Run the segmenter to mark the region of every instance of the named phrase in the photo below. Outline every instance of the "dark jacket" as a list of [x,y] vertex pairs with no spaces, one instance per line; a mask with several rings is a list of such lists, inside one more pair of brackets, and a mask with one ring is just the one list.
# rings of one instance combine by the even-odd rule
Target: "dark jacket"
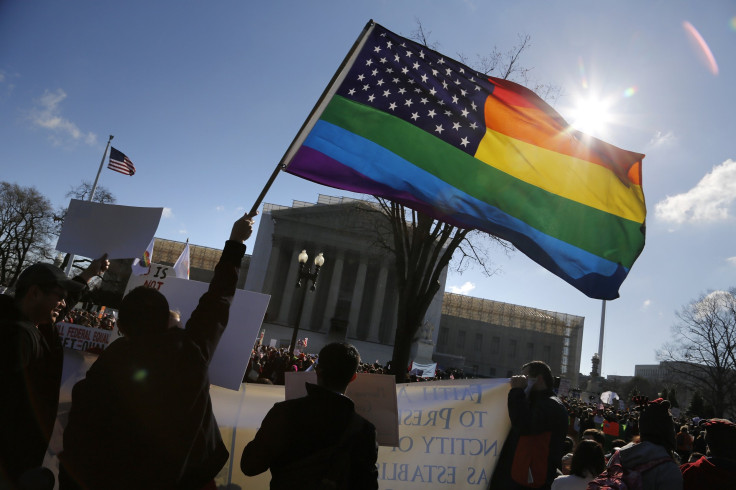
[[[534,435],[549,432],[550,436],[547,463],[547,476],[546,483],[542,488],[550,488],[552,482],[558,475],[557,470],[561,469],[562,447],[566,435],[568,424],[567,410],[551,390],[543,391],[532,391],[527,399],[523,388],[514,388],[509,391],[508,398],[508,410],[512,426],[509,441],[511,454],[515,454],[518,441],[521,436],[528,435]],[[512,483],[508,488],[525,488]]]
[[228,458],[211,406],[208,371],[209,364],[228,321],[230,306],[234,296],[238,272],[246,248],[242,243],[227,241],[208,291],[201,297],[184,330],[174,328],[161,333],[116,340],[102,353],[87,373],[86,378],[73,387],[69,421],[64,433],[64,451],[60,456],[65,473],[61,478],[62,488],[74,488],[73,481],[82,483],[81,488],[98,489],[148,489],[200,489],[217,474]]
[[[353,490],[378,489],[376,464],[378,447],[376,441],[376,430],[372,424],[355,413],[353,402],[347,397],[319,386],[307,383],[308,396],[276,403],[265,417],[254,439],[244,449],[241,459],[241,469],[248,476],[257,475],[270,469],[272,476],[270,489],[275,490],[296,488],[289,485],[293,480],[291,468],[301,460],[323,449],[336,445],[350,425],[353,417],[358,417],[361,422],[348,444],[350,466],[349,473],[349,485],[343,488]],[[294,437],[309,443],[309,451],[302,451],[294,443]]]
[[[4,477],[14,481],[25,471],[42,465],[47,449],[57,414],[60,386],[63,367],[63,350],[56,328],[51,325],[37,325],[24,319],[22,313],[16,306],[14,297],[0,294],[0,483]],[[66,309],[58,316],[62,319],[79,298],[80,293],[69,293]]]
[[692,463],[687,463],[680,466],[683,479],[683,490],[712,490],[730,488],[736,485],[736,461],[721,458],[701,456],[701,458]]

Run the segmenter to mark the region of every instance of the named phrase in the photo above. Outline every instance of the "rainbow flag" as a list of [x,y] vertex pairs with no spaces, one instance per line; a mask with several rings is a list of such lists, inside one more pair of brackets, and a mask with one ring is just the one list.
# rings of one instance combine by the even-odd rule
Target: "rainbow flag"
[[592,298],[617,299],[619,288],[644,246],[646,209],[641,183],[642,154],[626,151],[571,129],[564,119],[533,92],[513,82],[489,77],[445,56],[395,34],[370,21],[282,160],[286,172],[332,187],[388,198],[460,228],[478,229],[505,239],[532,259]]

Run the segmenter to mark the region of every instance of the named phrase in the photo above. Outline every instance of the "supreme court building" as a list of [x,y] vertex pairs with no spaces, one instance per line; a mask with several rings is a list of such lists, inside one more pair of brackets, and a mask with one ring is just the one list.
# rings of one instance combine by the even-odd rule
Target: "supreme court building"
[[[374,205],[365,201],[320,195],[316,203],[294,202],[292,206],[264,205],[244,289],[270,294],[271,299],[264,323],[264,343],[276,338],[278,345],[288,345],[303,299],[298,338],[309,338],[308,351],[317,352],[322,345],[335,340],[345,340],[357,346],[364,361],[379,360],[384,363],[391,358],[396,324],[397,295],[394,259],[376,237],[384,228],[386,218],[378,214]],[[433,357],[441,366],[463,368],[467,373],[488,377],[505,377],[518,371],[524,362],[537,359],[546,361],[555,373],[576,382],[580,363],[584,317],[448,293],[444,293],[446,273],[441,276],[440,288],[425,317],[424,341],[434,346]],[[315,292],[310,290],[311,281],[296,289],[299,267],[297,258],[302,249],[307,251],[310,267],[317,253],[323,253],[325,262],[319,273]]]

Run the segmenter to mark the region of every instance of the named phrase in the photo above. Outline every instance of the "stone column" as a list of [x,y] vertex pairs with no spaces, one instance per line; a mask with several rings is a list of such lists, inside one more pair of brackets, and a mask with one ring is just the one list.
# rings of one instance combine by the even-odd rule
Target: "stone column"
[[380,325],[386,289],[388,269],[385,263],[381,261],[374,297],[371,314],[369,331],[367,341],[378,342],[379,338]]
[[273,281],[278,267],[278,262],[280,258],[280,243],[274,236],[271,250],[264,283],[262,288],[262,292],[268,294],[272,294]]
[[367,265],[362,256],[358,266],[356,280],[351,300],[347,338],[356,338],[359,317],[364,291],[366,277]]
[[325,309],[323,322],[320,331],[323,332],[328,332],[330,327],[331,320],[334,316],[336,306],[340,290],[344,261],[344,250],[338,250],[336,254],[332,276],[328,285],[329,289]]
[[294,249],[289,256],[289,265],[287,277],[284,286],[282,300],[280,305],[279,312],[277,319],[278,322],[288,324],[291,306],[294,295],[298,272],[299,264],[297,259],[298,255]]

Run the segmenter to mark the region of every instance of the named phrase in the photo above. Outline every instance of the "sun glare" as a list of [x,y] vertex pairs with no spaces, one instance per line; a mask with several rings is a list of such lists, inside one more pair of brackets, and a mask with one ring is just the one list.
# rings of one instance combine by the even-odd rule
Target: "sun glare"
[[592,136],[600,137],[605,130],[607,125],[611,120],[610,107],[610,103],[602,99],[595,97],[589,97],[587,98],[580,98],[573,109],[571,115],[571,125],[576,129]]

